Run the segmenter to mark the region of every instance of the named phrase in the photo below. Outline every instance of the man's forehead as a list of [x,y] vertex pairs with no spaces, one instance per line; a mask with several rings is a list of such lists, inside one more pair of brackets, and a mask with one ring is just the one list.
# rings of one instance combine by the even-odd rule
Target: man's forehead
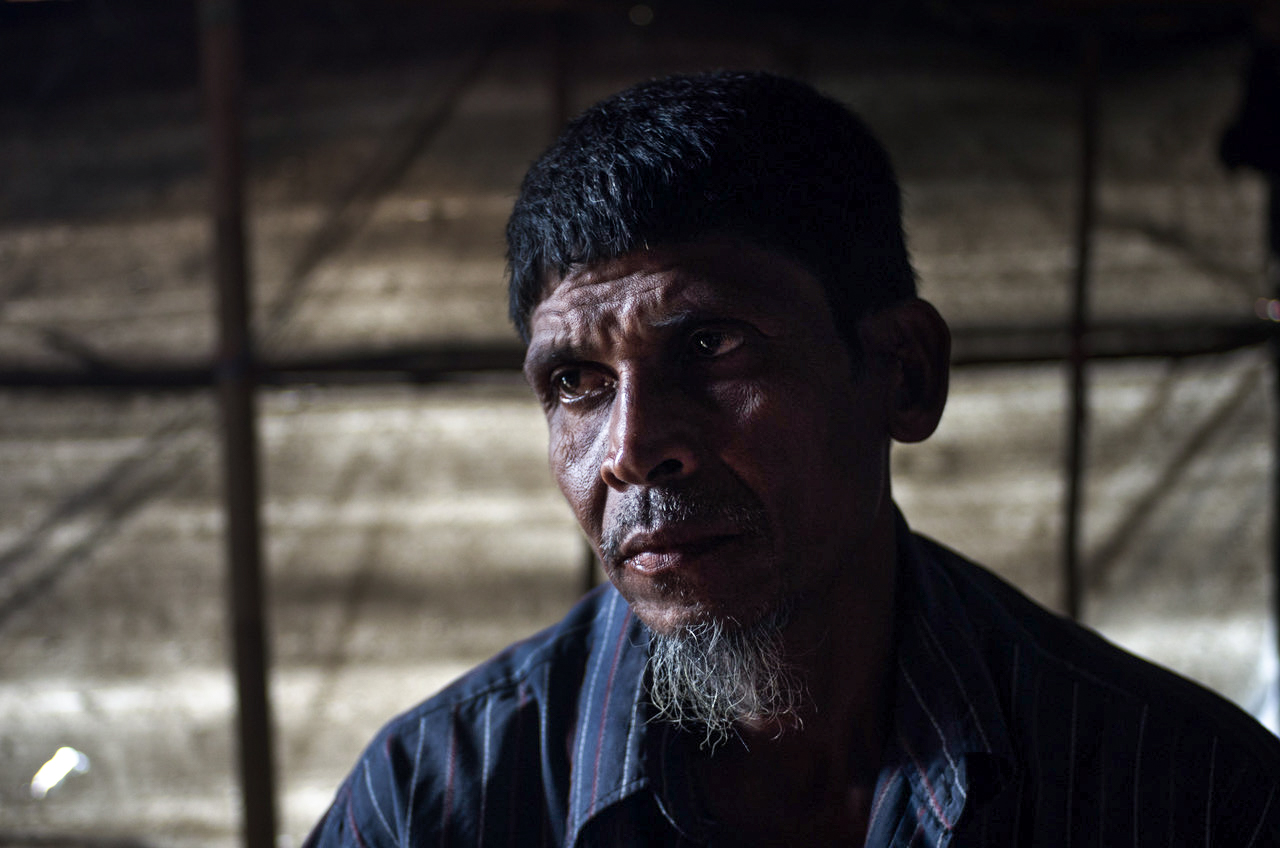
[[531,315],[529,358],[575,359],[592,357],[625,338],[635,343],[654,338],[666,327],[700,309],[705,312],[711,305],[705,291],[702,297],[694,296],[694,290],[707,288],[706,283],[679,266],[646,263],[643,267],[628,269],[615,265],[608,269],[596,268],[580,273],[571,272],[557,282]]
[[706,306],[713,288],[709,281],[677,264],[646,261],[639,265],[626,266],[611,262],[608,268],[595,267],[570,273],[556,283],[531,316],[532,336],[569,336],[578,339],[591,335],[609,335],[624,327],[639,331],[660,326],[675,314],[688,311],[697,301]]
[[542,299],[531,314],[531,328],[536,335],[540,323],[546,329],[575,315],[603,320],[630,317],[661,323],[698,310],[785,311],[789,305],[826,306],[825,294],[816,279],[799,264],[778,253],[731,238],[709,238],[695,242],[640,251],[604,261],[571,267],[564,275],[547,279]]
[[572,266],[563,276],[549,277],[544,285],[543,296],[534,312],[556,313],[568,307],[585,308],[616,306],[670,296],[688,285],[694,275],[694,271],[669,252],[647,251],[595,263]]

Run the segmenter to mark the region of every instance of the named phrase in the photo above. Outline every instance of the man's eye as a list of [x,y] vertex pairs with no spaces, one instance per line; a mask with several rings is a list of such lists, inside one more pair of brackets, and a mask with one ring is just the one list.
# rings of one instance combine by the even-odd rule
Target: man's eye
[[609,380],[606,375],[592,369],[568,367],[555,371],[551,378],[551,384],[557,396],[562,402],[578,400],[608,387]]
[[710,359],[725,355],[740,347],[744,341],[744,337],[740,332],[724,329],[702,329],[693,334],[690,339],[690,352],[695,358]]

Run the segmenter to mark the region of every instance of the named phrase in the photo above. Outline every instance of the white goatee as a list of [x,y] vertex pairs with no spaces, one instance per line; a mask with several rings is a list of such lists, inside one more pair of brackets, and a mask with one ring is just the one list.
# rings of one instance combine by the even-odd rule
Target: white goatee
[[786,658],[782,635],[790,611],[783,608],[743,628],[717,619],[682,627],[670,634],[651,634],[649,667],[651,699],[657,718],[689,731],[704,733],[703,747],[715,748],[735,734],[735,725],[741,721],[761,721],[778,726],[780,732],[801,727],[800,711],[807,697],[803,681]]

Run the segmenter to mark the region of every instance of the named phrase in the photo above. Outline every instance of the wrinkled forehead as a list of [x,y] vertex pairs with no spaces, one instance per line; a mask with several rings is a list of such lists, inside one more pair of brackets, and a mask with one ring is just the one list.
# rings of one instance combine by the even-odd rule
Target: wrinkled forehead
[[624,323],[647,325],[690,307],[697,291],[708,287],[705,279],[670,256],[660,256],[647,253],[571,269],[562,277],[548,282],[543,298],[530,316],[531,340],[550,335],[575,337],[587,332],[610,335]]
[[636,252],[614,259],[570,268],[564,275],[547,279],[542,299],[530,315],[531,346],[541,336],[588,331],[608,333],[628,324],[658,327],[693,316],[713,318],[718,315],[753,320],[785,321],[790,317],[807,321],[829,313],[825,293],[815,277],[799,264],[778,253],[731,238],[710,238],[691,243]]

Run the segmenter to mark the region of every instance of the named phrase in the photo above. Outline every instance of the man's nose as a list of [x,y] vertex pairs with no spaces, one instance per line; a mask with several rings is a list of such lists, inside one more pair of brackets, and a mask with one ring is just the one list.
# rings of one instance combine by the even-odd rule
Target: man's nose
[[601,477],[608,486],[620,491],[631,485],[651,485],[687,477],[697,469],[699,461],[699,429],[688,400],[675,388],[664,388],[659,382],[625,377],[619,385],[610,416],[608,451],[601,465]]

